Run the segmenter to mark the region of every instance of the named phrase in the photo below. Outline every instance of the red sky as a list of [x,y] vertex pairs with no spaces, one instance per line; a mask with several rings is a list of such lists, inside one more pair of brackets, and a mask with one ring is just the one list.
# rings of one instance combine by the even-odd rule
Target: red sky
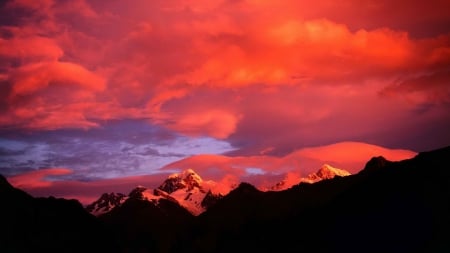
[[[272,175],[294,171],[301,174],[316,170],[319,162],[328,161],[356,173],[370,157],[361,154],[352,164],[345,159],[356,150],[350,143],[359,143],[363,151],[369,144],[385,150],[411,150],[411,154],[449,145],[450,138],[450,3],[446,1],[374,1],[370,0],[316,1],[267,1],[263,0],[193,1],[164,0],[160,1],[40,0],[11,0],[0,2],[0,173],[16,178],[16,185],[26,181],[27,175],[35,175],[47,194],[61,194],[61,188],[50,189],[53,184],[72,184],[73,192],[78,192],[78,185],[99,184],[99,181],[141,176],[154,177],[195,164],[203,173],[213,178],[246,177],[245,168],[258,168]],[[326,147],[337,144],[341,153],[324,152],[310,164],[300,158],[300,165],[293,165],[296,155],[309,148]],[[50,171],[51,180],[44,176]]]

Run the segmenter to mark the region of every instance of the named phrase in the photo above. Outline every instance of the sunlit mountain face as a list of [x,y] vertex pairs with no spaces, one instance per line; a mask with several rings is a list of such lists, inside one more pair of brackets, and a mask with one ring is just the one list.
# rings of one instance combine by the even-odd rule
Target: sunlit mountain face
[[[409,159],[422,152],[447,146],[450,142],[450,4],[446,1],[352,1],[255,1],[251,0],[231,1],[153,1],[45,0],[41,1],[7,0],[0,3],[0,173],[14,186],[36,197],[52,196],[78,200],[85,206],[96,201],[105,193],[122,193],[112,202],[123,203],[132,189],[141,186],[154,191],[171,175],[193,169],[206,182],[215,182],[215,190],[223,195],[244,181],[259,189],[284,190],[305,180],[315,183],[320,178],[340,171],[317,171],[325,165],[357,175],[371,157],[382,156],[391,161]],[[205,210],[199,205],[196,214]],[[197,190],[206,195],[209,190]]]

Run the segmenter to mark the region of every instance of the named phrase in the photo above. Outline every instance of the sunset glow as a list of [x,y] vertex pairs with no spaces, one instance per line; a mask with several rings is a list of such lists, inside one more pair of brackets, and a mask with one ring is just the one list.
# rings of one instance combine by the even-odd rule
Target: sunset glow
[[56,196],[76,198],[86,204],[107,190],[127,192],[136,185],[157,186],[168,174],[189,168],[195,169],[204,179],[232,184],[243,180],[261,185],[272,183],[282,178],[292,181],[316,171],[324,162],[357,174],[371,157],[381,155],[392,161],[410,158],[421,152],[450,145],[450,3],[446,1],[359,1],[355,0],[335,1],[256,1],[252,0],[170,1],[32,0],[10,0],[0,3],[0,173],[9,178],[12,184],[37,196]]

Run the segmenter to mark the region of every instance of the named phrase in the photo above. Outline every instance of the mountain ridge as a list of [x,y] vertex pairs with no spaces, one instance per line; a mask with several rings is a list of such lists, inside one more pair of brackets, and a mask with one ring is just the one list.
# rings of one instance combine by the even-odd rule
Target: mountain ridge
[[[43,241],[37,244],[31,236],[38,236],[35,232],[20,240],[21,230],[36,231],[50,219],[44,215],[39,223],[29,223],[30,211],[40,207],[53,215],[58,210],[79,217],[80,204],[73,200],[70,209],[58,209],[63,200],[34,198],[23,192],[12,187],[0,177],[0,198],[10,201],[0,211],[3,216],[13,217],[13,222],[7,220],[6,225],[0,237],[0,249],[4,252],[24,252],[25,245],[49,252],[74,252],[85,251],[93,231],[106,235],[99,241],[112,247],[109,252],[228,252],[232,251],[287,252],[409,252],[450,252],[450,222],[450,192],[448,187],[450,183],[450,147],[420,153],[413,158],[396,162],[388,161],[380,157],[373,157],[358,174],[324,180],[314,183],[301,182],[283,191],[262,191],[244,181],[197,217],[175,203],[163,198],[157,204],[137,198],[128,198],[122,206],[98,217],[91,215],[85,210],[81,216],[94,223],[83,222],[90,230],[84,235],[74,235],[81,243],[74,245],[72,240],[62,238],[55,251],[51,247],[55,233],[49,232],[46,238],[36,237]],[[71,222],[62,227],[57,224],[51,225],[62,234],[72,231],[81,224]],[[94,242],[95,248],[100,247],[100,242]],[[69,218],[63,216],[59,222]]]
[[[211,189],[219,183],[210,180],[204,181],[193,169],[189,168],[178,173],[174,173],[170,175],[156,188],[152,190],[144,186],[137,186],[127,195],[120,193],[103,193],[99,199],[85,207],[92,214],[98,216],[108,212],[124,203],[129,198],[136,198],[157,203],[159,199],[163,198],[178,204],[183,207],[196,216],[202,213],[226,195],[216,192]],[[328,164],[324,164],[317,172],[309,174],[306,178],[299,178],[298,182],[316,183],[322,180],[331,179],[337,176],[345,176],[352,175],[348,171],[336,168]],[[284,190],[292,186],[284,180],[267,189],[259,189],[263,191],[277,191]]]

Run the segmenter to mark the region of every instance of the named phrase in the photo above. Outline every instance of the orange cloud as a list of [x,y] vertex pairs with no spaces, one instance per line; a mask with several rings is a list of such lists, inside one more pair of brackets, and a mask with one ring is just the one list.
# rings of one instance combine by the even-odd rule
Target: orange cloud
[[238,123],[239,117],[232,114],[226,111],[216,110],[206,110],[208,111],[194,112],[187,114],[183,115],[176,119],[174,123],[167,125],[171,128],[183,133],[196,136],[197,135],[207,134],[208,135],[220,139],[226,138],[234,132]]
[[407,68],[416,53],[414,46],[415,42],[411,40],[405,32],[399,32],[386,28],[374,30],[359,30],[353,33],[343,24],[339,24],[326,19],[309,20],[305,21],[298,18],[275,23],[260,23],[255,19],[256,24],[247,24],[242,27],[240,32],[230,35],[232,39],[226,36],[204,41],[200,44],[202,48],[198,51],[199,55],[206,60],[196,67],[193,71],[175,76],[174,82],[187,82],[194,85],[208,85],[232,87],[261,83],[268,84],[298,84],[299,80],[292,78],[300,75],[306,77],[310,80],[326,80],[362,78],[367,75],[373,75],[376,67],[376,72],[392,70],[402,71]]
[[50,85],[61,84],[59,85],[75,84],[87,89],[95,91],[100,91],[105,89],[106,85],[104,79],[81,66],[73,63],[65,62],[46,62],[44,63],[39,63],[27,65],[20,68],[12,74],[11,80],[14,84],[11,96],[26,95],[47,87]]

